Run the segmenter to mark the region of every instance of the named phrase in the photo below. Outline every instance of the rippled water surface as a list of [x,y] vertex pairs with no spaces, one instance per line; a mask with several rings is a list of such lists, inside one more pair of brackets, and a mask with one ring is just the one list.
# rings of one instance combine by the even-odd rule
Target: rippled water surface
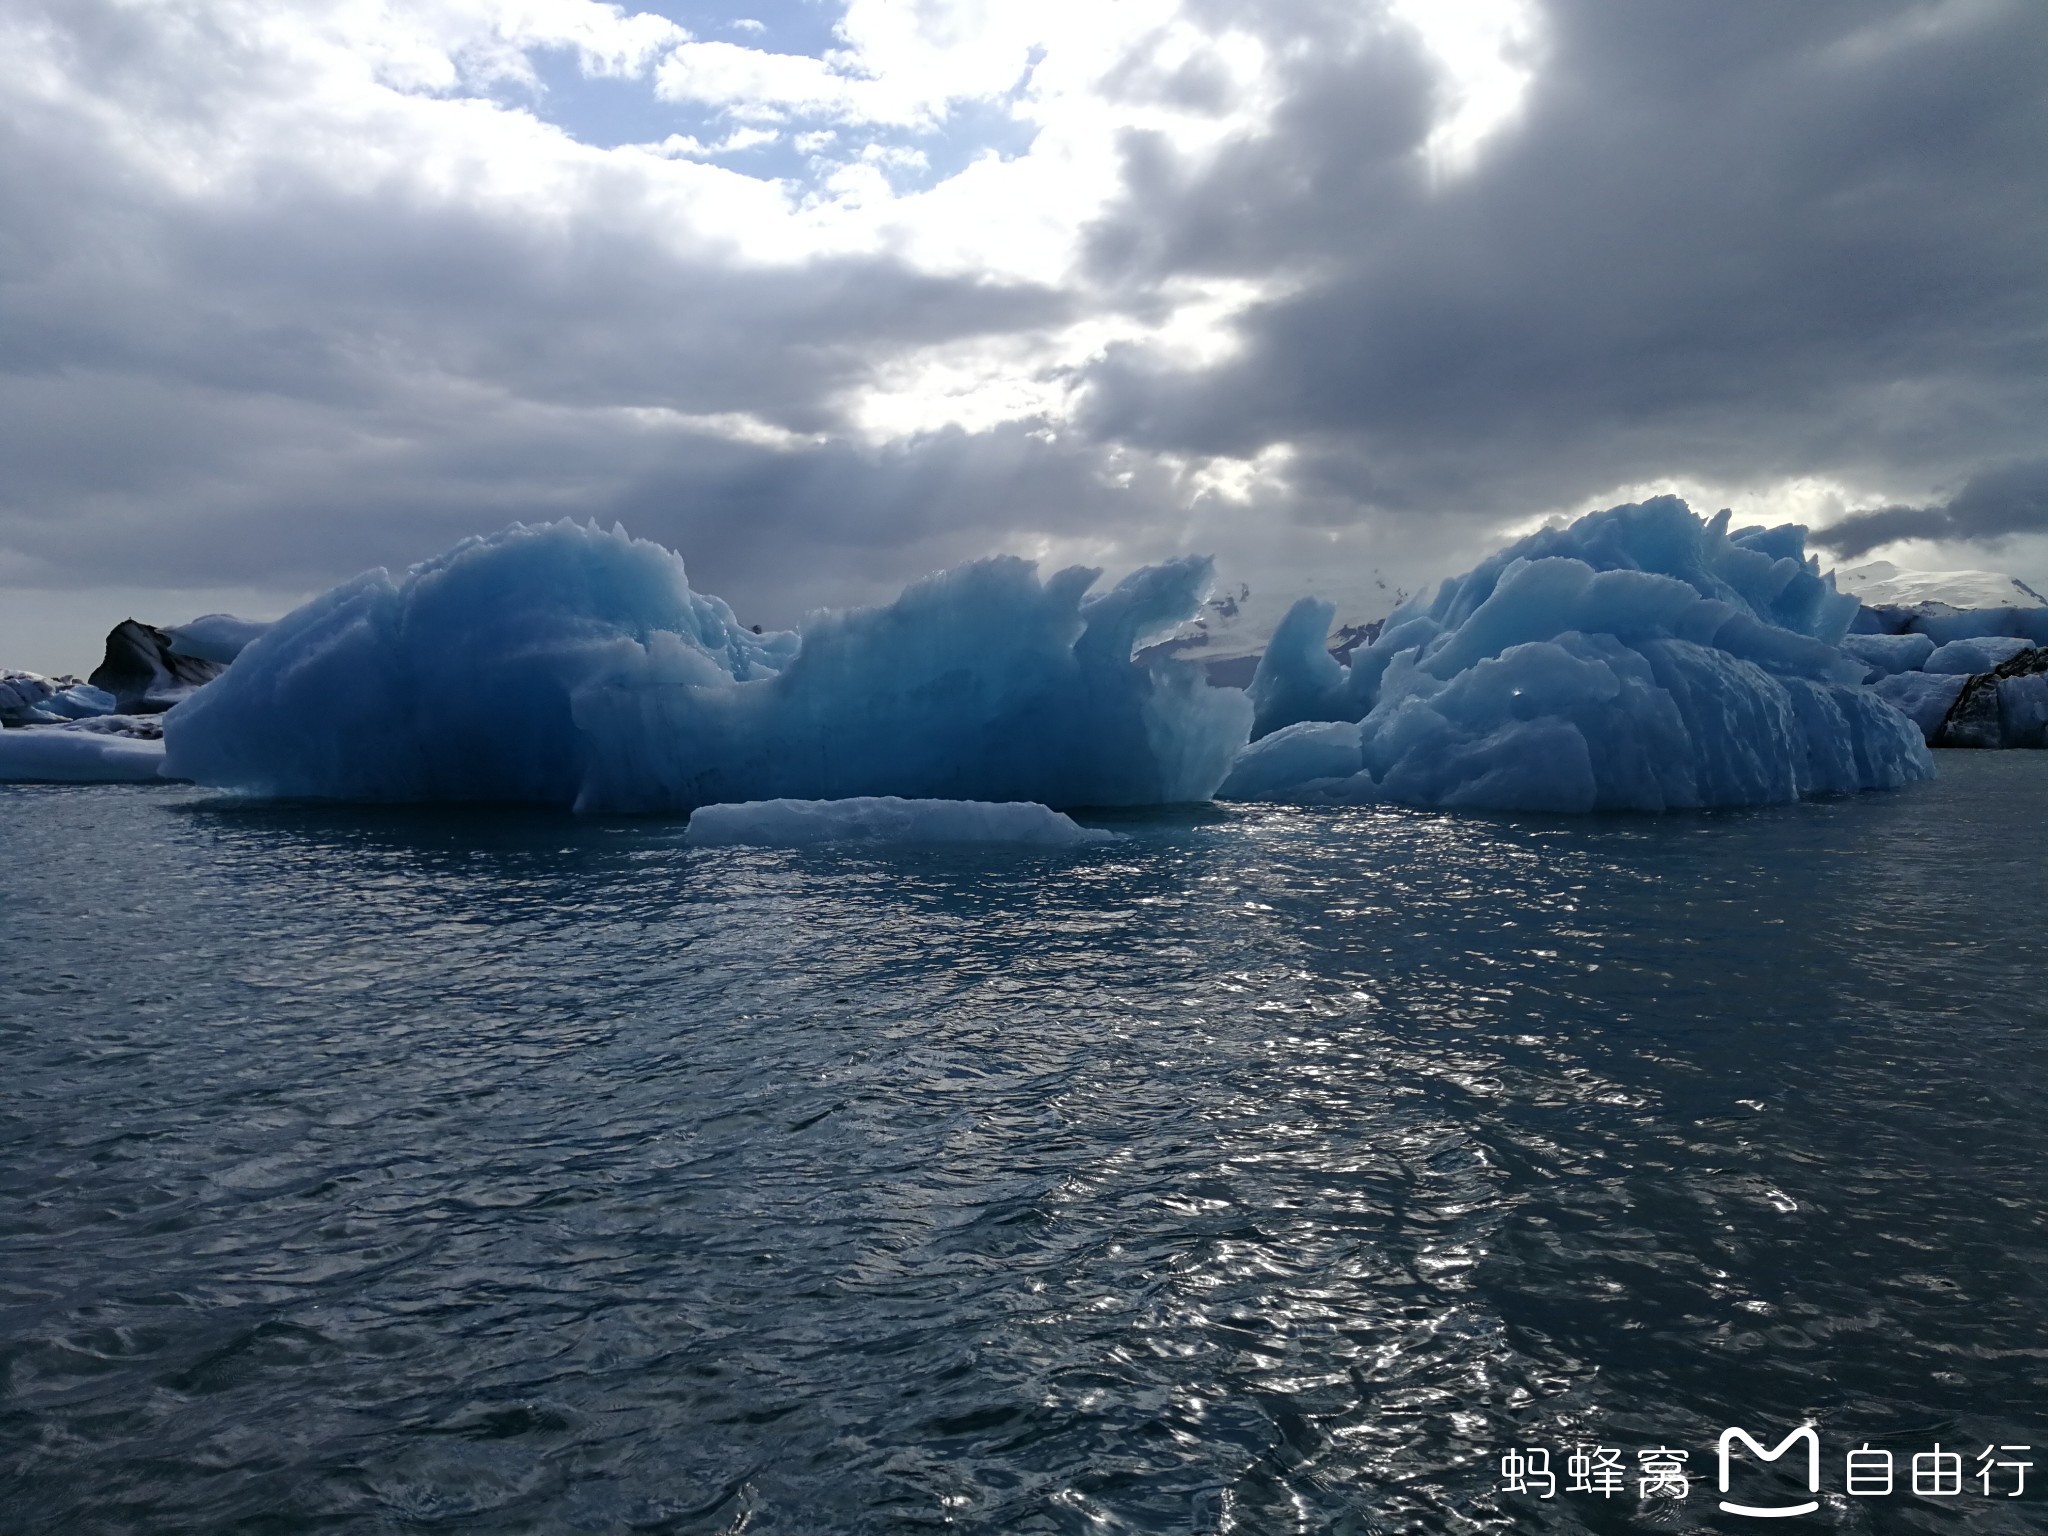
[[1905,793],[1761,812],[1570,822],[1238,808],[1115,821],[1130,841],[1073,855],[996,849],[687,851],[676,823],[233,806],[184,789],[0,789],[0,1526],[11,1531],[1339,1531],[1729,1529],[1701,1482],[1683,1503],[1501,1493],[1499,1458],[1517,1444],[1688,1447],[1696,1473],[1730,1423],[1779,1434],[1810,1417],[1828,1446],[2041,1446],[2025,1496],[1922,1498],[1843,1499],[1837,1466],[1811,1528],[2041,1530],[2048,1507],[2048,961],[2040,944],[2048,754],[1943,755],[1941,781]]

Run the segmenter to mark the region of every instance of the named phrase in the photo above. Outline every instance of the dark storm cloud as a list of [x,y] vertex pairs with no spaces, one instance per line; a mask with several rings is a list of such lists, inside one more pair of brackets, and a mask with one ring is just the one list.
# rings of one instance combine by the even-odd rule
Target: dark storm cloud
[[[1175,463],[1292,444],[1288,467],[1230,527],[1242,550],[1296,529],[1378,528],[1451,569],[1500,521],[1659,475],[1751,483],[1804,473],[1913,488],[1968,482],[1952,503],[1858,514],[1830,536],[1989,538],[2039,525],[2039,499],[1994,498],[1995,466],[2033,460],[2048,407],[2048,200],[2038,193],[2048,154],[2048,7],[2018,3],[1623,6],[1556,0],[1541,8],[1535,77],[1522,111],[1469,169],[1432,182],[1422,153],[1444,86],[1415,38],[1348,0],[1190,0],[1197,21],[1260,34],[1287,87],[1268,131],[1193,162],[1155,134],[1122,141],[1123,193],[1092,233],[1087,283],[1070,290],[924,274],[887,255],[745,260],[707,235],[692,243],[643,177],[595,172],[541,205],[408,175],[403,133],[373,115],[301,125],[287,67],[206,11],[71,1],[13,13],[61,42],[62,85],[22,69],[0,101],[0,566],[51,585],[109,582],[318,586],[371,564],[400,564],[516,518],[593,515],[682,548],[698,581],[777,623],[808,602],[873,596],[933,565],[1053,536],[1147,554],[1174,547],[1190,492]],[[1053,438],[1031,421],[860,447],[843,418],[845,399],[919,345],[1032,334],[1103,312],[1158,320],[1186,278],[1252,278],[1285,293],[1251,312],[1238,353],[1205,370],[1126,344],[1087,369],[1084,419]],[[1221,113],[1232,86],[1212,60],[1163,65],[1134,56],[1107,86],[1129,100]],[[307,142],[212,165],[233,102],[256,102],[245,121]],[[750,417],[796,436],[777,444],[664,415]]]
[[590,200],[541,225],[525,211],[419,198],[401,183],[349,190],[308,181],[197,200],[139,188],[124,168],[55,133],[44,138],[0,133],[0,189],[22,217],[5,250],[8,282],[0,294],[10,376],[82,371],[153,378],[249,395],[274,393],[340,407],[376,405],[402,380],[425,372],[465,378],[524,398],[588,406],[624,404],[697,412],[752,411],[799,431],[830,423],[823,400],[866,375],[876,346],[912,346],[1052,324],[1072,310],[1070,299],[1046,288],[922,275],[886,258],[817,258],[795,269],[737,263],[725,249],[677,250],[647,211]]
[[[513,523],[569,517],[612,523],[686,553],[694,584],[732,599],[756,619],[788,624],[810,606],[886,598],[908,576],[987,553],[1015,528],[1073,537],[1162,518],[1171,500],[1162,470],[1144,465],[1126,481],[1106,477],[1097,447],[1016,424],[973,435],[954,428],[878,448],[831,438],[779,448],[732,440],[682,424],[506,401],[480,407],[468,391],[416,385],[371,417],[351,412],[339,430],[329,410],[281,401],[260,418],[231,397],[219,407],[189,388],[137,399],[99,395],[99,409],[151,425],[133,439],[154,467],[140,474],[118,454],[94,481],[89,516],[0,519],[0,538],[33,545],[52,565],[47,585],[155,578],[167,585],[266,583],[310,589],[371,566],[403,567],[470,535]],[[48,450],[61,461],[83,446],[70,440]],[[270,441],[259,453],[241,439],[254,429]]]
[[2017,534],[2048,533],[2048,458],[2008,464],[1976,475],[1946,504],[1922,506],[1895,505],[1856,512],[1813,534],[1813,540],[1848,559],[1893,542],[1908,540],[1996,542]]
[[[136,124],[194,133],[194,146],[166,143],[168,160],[243,147],[210,140],[219,101],[243,91],[290,129],[266,102],[295,83],[263,76],[273,62],[228,28],[84,0],[44,14],[46,31],[62,38],[68,91],[0,100],[0,436],[0,552],[33,562],[45,584],[141,581],[318,585],[368,564],[403,562],[520,517],[634,514],[637,525],[696,526],[700,543],[724,550],[747,538],[800,556],[844,541],[922,540],[928,490],[948,486],[981,546],[1021,485],[1049,486],[1019,461],[1022,428],[965,448],[943,434],[888,453],[839,445],[770,448],[637,420],[642,415],[745,416],[802,437],[844,429],[839,401],[904,348],[1043,329],[1074,313],[1071,296],[1030,284],[924,274],[889,256],[827,256],[780,264],[744,259],[718,239],[679,240],[677,219],[641,175],[593,172],[536,215],[537,199],[452,195],[379,160],[392,142],[310,143],[191,184],[137,172]],[[94,98],[161,111],[122,126]],[[333,174],[332,156],[360,156],[369,174]],[[1023,457],[1071,471],[1072,451]],[[865,507],[866,525],[853,531],[841,509]]]
[[1801,473],[1891,476],[1927,484],[2029,448],[2047,409],[2048,199],[2037,194],[2048,151],[2048,8],[2023,4],[1624,6],[1556,0],[1545,7],[1541,64],[1519,123],[1485,147],[1475,170],[1433,187],[1417,157],[1390,153],[1415,137],[1418,83],[1394,51],[1304,48],[1278,133],[1187,174],[1154,142],[1129,145],[1132,197],[1096,234],[1098,268],[1134,285],[1174,272],[1302,276],[1298,291],[1252,316],[1242,357],[1205,375],[1163,370],[1135,351],[1111,357],[1098,373],[1089,425],[1102,434],[1174,451],[1247,453],[1275,440],[1340,445],[1371,471],[1356,482],[1359,504],[1393,511],[1530,511],[1637,479],[1671,473],[1743,481]]

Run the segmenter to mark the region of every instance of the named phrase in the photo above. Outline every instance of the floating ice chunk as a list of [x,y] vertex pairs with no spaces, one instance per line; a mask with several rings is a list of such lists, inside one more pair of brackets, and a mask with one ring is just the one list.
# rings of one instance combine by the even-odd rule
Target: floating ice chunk
[[53,681],[33,672],[0,673],[0,722],[9,725],[39,725],[86,719],[111,713],[117,705],[112,695],[85,683]]
[[[1309,721],[1284,728],[1250,743],[1239,755],[1218,795],[1224,798],[1247,800],[1285,799],[1301,803],[1354,803],[1362,790],[1365,801],[1380,799],[1369,775],[1361,774],[1360,724],[1353,722]],[[1363,785],[1351,785],[1352,779],[1364,779]]]
[[1327,649],[1327,639],[1335,612],[1334,604],[1319,598],[1302,598],[1286,612],[1271,637],[1249,690],[1255,709],[1252,733],[1257,738],[1298,722],[1329,719],[1345,712],[1348,671]]
[[[1899,707],[1918,704],[1913,713],[1931,747],[1978,749],[2040,748],[2048,744],[2048,648],[2030,648],[2000,663],[1994,670],[1974,674],[1933,672],[1907,675],[1922,680],[1925,698],[1908,694]],[[1887,692],[1905,682],[1905,678],[1885,679],[1878,688]],[[1934,684],[1950,684],[1952,691],[1934,692]],[[1945,709],[1935,711],[1944,693],[1950,699]]]
[[1969,679],[1966,674],[1948,673],[1907,672],[1880,679],[1871,691],[1910,719],[1925,741],[1932,741]]
[[2048,745],[2048,675],[2035,673],[2027,675],[1997,679],[1998,704],[2001,721],[2001,745],[2010,748],[2041,748]]
[[86,683],[75,683],[54,694],[43,703],[42,708],[66,720],[82,721],[113,714],[118,703],[111,693]]
[[882,796],[827,800],[784,799],[704,806],[691,813],[686,840],[700,846],[742,845],[787,846],[827,842],[1006,843],[1066,847],[1122,841],[1117,833],[1080,826],[1066,815],[1035,803],[916,799]]
[[169,637],[171,653],[225,666],[233,662],[244,648],[271,626],[266,622],[246,620],[233,615],[216,613],[201,616],[184,624],[170,627],[163,632]]
[[1840,644],[1844,653],[1864,662],[1880,677],[1922,669],[1935,648],[1935,642],[1924,633],[1899,634],[1850,634]]
[[1859,685],[1870,667],[1836,649],[1857,609],[1805,556],[1799,528],[1727,530],[1727,513],[1706,522],[1672,497],[1598,513],[1523,540],[1390,617],[1379,639],[1343,668],[1320,650],[1321,610],[1304,602],[1284,625],[1252,686],[1261,730],[1279,722],[1357,721],[1356,740],[1327,724],[1291,723],[1248,747],[1218,792],[1225,797],[1577,812],[1764,803],[1902,784],[1933,772],[1925,745],[1906,720]]
[[1983,636],[1950,641],[1933,650],[1920,669],[1928,673],[1968,675],[1987,672],[2031,647],[2026,638]]
[[2048,609],[2008,607],[1958,610],[1936,604],[1910,610],[1874,610],[1883,629],[1927,634],[1938,647],[1958,640],[1988,638],[2022,638],[2038,643],[2048,639]]
[[162,742],[86,730],[41,727],[0,730],[0,782],[116,783],[158,781],[165,756]]
[[1207,560],[1183,559],[1135,573],[1109,592],[1087,598],[1096,573],[1075,567],[1041,581],[1027,561],[983,560],[915,583],[888,607],[812,616],[801,633],[752,634],[722,601],[692,592],[675,554],[617,531],[560,523],[470,540],[396,580],[375,571],[311,601],[252,642],[227,672],[168,716],[165,733],[174,770],[199,782],[274,795],[389,801],[449,799],[535,801],[592,810],[679,811],[724,801],[888,795],[1100,806],[1206,800],[1247,734],[1251,708],[1241,691],[1210,689],[1190,663],[1132,664],[1132,648],[1193,612],[1210,577]]

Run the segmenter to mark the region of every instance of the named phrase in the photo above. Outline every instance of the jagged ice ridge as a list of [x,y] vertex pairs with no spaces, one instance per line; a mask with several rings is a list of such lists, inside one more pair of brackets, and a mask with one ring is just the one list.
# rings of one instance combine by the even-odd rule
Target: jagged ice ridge
[[622,532],[564,522],[469,540],[397,579],[375,570],[310,602],[251,640],[228,671],[166,718],[167,773],[207,785],[277,796],[373,801],[478,800],[538,802],[592,811],[681,812],[720,802],[878,795],[1109,806],[1208,800],[1247,734],[1251,710],[1242,692],[1208,688],[1192,664],[1134,665],[1132,651],[1193,613],[1211,576],[1207,559],[1187,558],[1140,570],[1107,592],[1089,596],[1098,572],[1072,567],[1041,581],[1031,563],[1008,557],[977,562],[918,581],[887,607],[815,614],[799,632],[752,633],[721,600],[691,591],[677,555]]
[[[984,560],[916,582],[889,606],[812,616],[800,632],[753,633],[720,600],[691,591],[678,556],[619,531],[559,522],[471,540],[397,578],[377,570],[334,589],[268,628],[221,620],[205,641],[233,663],[164,716],[165,775],[259,795],[374,801],[493,800],[672,814],[721,803],[873,797],[1107,807],[1230,798],[1560,811],[1751,804],[1904,784],[1933,771],[1921,732],[1945,688],[1921,667],[1983,663],[2005,644],[1941,651],[1927,635],[1847,635],[1860,610],[1805,554],[1799,528],[1730,530],[1662,497],[1535,533],[1397,612],[1347,666],[1327,652],[1328,603],[1297,603],[1276,632],[1249,693],[1207,686],[1192,664],[1132,654],[1197,609],[1210,564],[1190,557],[1139,571],[1101,595],[1080,567],[1044,579],[1024,560]],[[95,750],[115,750],[109,775],[143,777],[143,752],[79,746],[24,748],[36,776],[89,772]],[[2038,688],[2031,672],[2000,689]]]
[[1333,804],[1390,802],[1431,807],[1576,812],[1757,804],[1900,785],[1932,775],[1932,759],[1912,723],[1861,685],[1869,666],[1838,649],[1859,609],[1805,554],[1800,527],[1728,531],[1728,513],[1703,521],[1674,496],[1609,509],[1527,537],[1391,615],[1378,639],[1343,666],[1323,646],[1332,611],[1317,599],[1300,602],[1283,621],[1254,678],[1255,739],[1218,792],[1227,798]]

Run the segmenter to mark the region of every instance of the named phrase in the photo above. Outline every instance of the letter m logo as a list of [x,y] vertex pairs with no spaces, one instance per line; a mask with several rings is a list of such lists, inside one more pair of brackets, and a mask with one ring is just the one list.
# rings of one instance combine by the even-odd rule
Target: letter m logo
[[[1774,1448],[1767,1450],[1745,1430],[1733,1427],[1724,1430],[1718,1441],[1718,1490],[1725,1495],[1730,1489],[1731,1446],[1738,1441],[1761,1462],[1776,1462],[1798,1444],[1804,1443],[1807,1460],[1807,1492],[1817,1493],[1819,1486],[1820,1452],[1817,1432],[1810,1424],[1790,1432]],[[1779,1518],[1814,1513],[1819,1507],[1817,1500],[1786,1506],[1754,1506],[1739,1504],[1723,1499],[1719,1506],[1722,1511],[1738,1515],[1761,1518]]]

